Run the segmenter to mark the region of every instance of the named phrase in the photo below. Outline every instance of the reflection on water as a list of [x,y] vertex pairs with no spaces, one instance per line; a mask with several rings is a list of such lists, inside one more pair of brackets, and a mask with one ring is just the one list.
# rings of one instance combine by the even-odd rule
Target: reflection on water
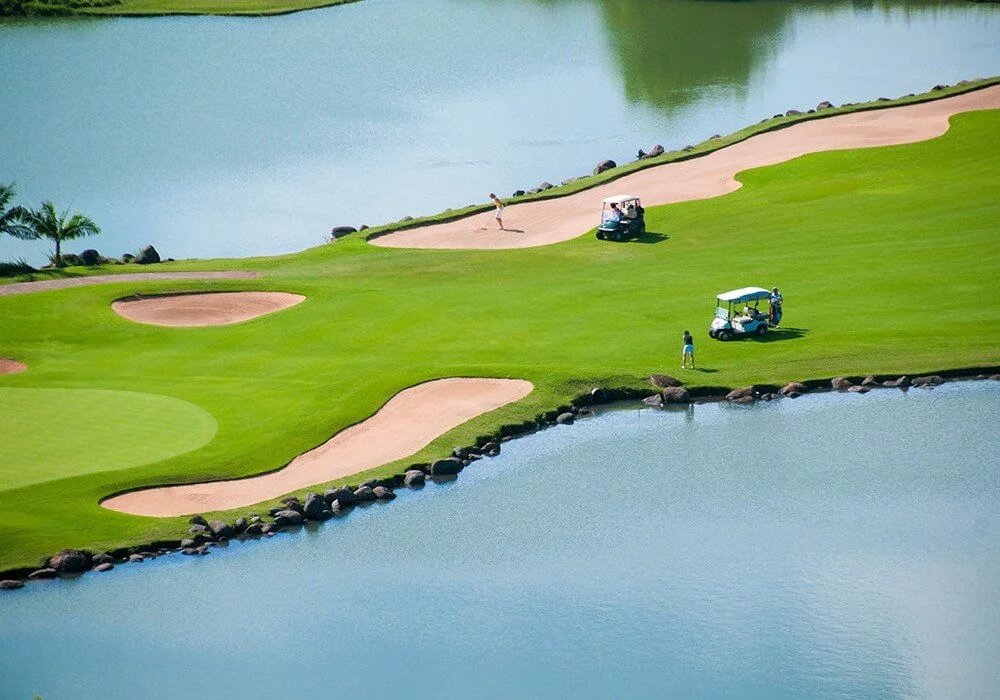
[[477,463],[452,483],[402,491],[397,501],[262,543],[236,543],[203,559],[172,556],[70,581],[38,583],[0,597],[0,698],[136,698],[216,697],[267,698],[335,694],[354,697],[992,697],[1000,685],[1000,473],[997,466],[1000,383],[984,382],[922,390],[823,395],[749,406],[703,405],[682,413],[627,410],[509,443],[499,458]]
[[[909,0],[860,4],[840,1],[559,0],[372,0],[353,5],[263,20],[211,17],[77,21],[56,20],[0,21],[0,181],[16,180],[29,205],[47,197],[91,214],[105,229],[100,239],[71,244],[70,251],[92,246],[115,256],[151,241],[170,257],[260,254],[295,250],[321,242],[331,225],[377,223],[482,201],[489,191],[507,192],[590,172],[596,162],[611,157],[622,163],[653,143],[674,147],[731,131],[785,109],[924,90],[937,83],[1000,73],[1000,7],[987,4]],[[38,257],[44,246],[0,239],[0,258]]]

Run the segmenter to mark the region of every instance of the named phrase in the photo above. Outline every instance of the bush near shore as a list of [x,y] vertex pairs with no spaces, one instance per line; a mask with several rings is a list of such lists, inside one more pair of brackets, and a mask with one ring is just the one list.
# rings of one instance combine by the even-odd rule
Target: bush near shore
[[[174,269],[243,269],[261,271],[265,278],[240,281],[125,283],[0,298],[0,347],[31,370],[0,379],[0,395],[20,388],[99,389],[173,397],[203,409],[218,422],[218,433],[205,445],[160,461],[126,467],[109,460],[103,470],[77,475],[71,459],[29,486],[0,485],[0,569],[33,564],[66,546],[97,551],[174,536],[186,527],[184,518],[140,518],[107,511],[97,503],[112,493],[153,485],[247,476],[279,468],[339,430],[369,416],[392,395],[413,384],[446,376],[507,376],[531,380],[537,389],[524,400],[463,424],[406,460],[331,484],[389,476],[412,462],[431,462],[504,426],[522,423],[598,386],[646,390],[652,373],[678,374],[681,330],[695,331],[699,371],[683,375],[690,388],[776,384],[809,377],[917,374],[949,367],[990,367],[1000,364],[994,329],[1000,322],[1000,291],[986,268],[1000,256],[997,160],[984,157],[1000,148],[1000,110],[957,115],[947,135],[919,144],[816,154],[739,175],[743,188],[721,198],[648,208],[648,237],[626,245],[602,242],[590,235],[549,247],[500,251],[408,250],[370,247],[357,235],[300,254],[259,259],[175,262]],[[187,330],[134,325],[110,311],[111,300],[131,294],[208,289],[289,291],[306,295],[307,301],[289,310],[236,326]],[[779,285],[785,294],[785,328],[761,340],[717,344],[706,337],[715,293],[746,284]],[[99,461],[106,438],[94,440],[91,416],[70,414],[51,424],[15,414],[7,419],[0,474],[32,469],[16,437],[41,431]],[[158,431],[172,431],[168,411],[115,425],[121,441],[157,440]]]

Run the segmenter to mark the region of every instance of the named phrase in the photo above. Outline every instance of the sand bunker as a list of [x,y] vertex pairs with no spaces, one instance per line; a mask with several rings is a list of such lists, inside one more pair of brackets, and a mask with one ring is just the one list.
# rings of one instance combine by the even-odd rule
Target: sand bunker
[[9,374],[13,374],[23,372],[27,370],[27,365],[12,359],[6,358],[0,358],[0,375]]
[[508,206],[504,213],[504,224],[523,233],[478,229],[486,222],[495,227],[490,214],[483,213],[450,222],[406,230],[372,239],[375,246],[410,248],[500,249],[535,247],[570,240],[594,228],[604,198],[616,194],[627,193],[639,195],[647,206],[714,197],[734,191],[742,185],[733,177],[743,170],[780,163],[808,153],[910,143],[937,137],[947,132],[949,116],[965,111],[1000,108],[1000,85],[952,97],[921,104],[854,113],[810,121],[761,135],[691,160],[649,168],[598,187],[565,197]]
[[236,271],[211,271],[207,272],[148,272],[105,275],[33,281],[0,285],[0,296],[7,296],[35,292],[104,284],[127,282],[171,280],[245,279],[260,278],[260,274],[256,272]]
[[119,495],[103,501],[101,505],[112,510],[138,515],[168,517],[236,508],[250,505],[319,483],[351,475],[413,455],[441,435],[473,418],[525,397],[532,391],[533,385],[527,381],[510,379],[451,378],[433,381],[404,390],[395,396],[370,418],[342,431],[322,445],[297,457],[281,471],[246,479],[147,489]]
[[198,293],[126,298],[112,302],[112,309],[121,316],[133,321],[146,324],[176,327],[193,327],[227,325],[242,322],[291,307],[306,300],[302,295],[280,292],[221,292],[217,293]]

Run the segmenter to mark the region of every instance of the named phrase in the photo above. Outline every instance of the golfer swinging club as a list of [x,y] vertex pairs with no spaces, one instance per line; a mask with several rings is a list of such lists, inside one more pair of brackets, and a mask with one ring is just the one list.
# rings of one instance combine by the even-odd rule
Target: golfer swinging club
[[[498,224],[498,230],[505,230],[502,219],[502,214],[505,207],[504,202],[497,197],[494,193],[490,193],[489,196],[496,208],[494,217]],[[486,230],[487,226],[483,225],[480,230]]]

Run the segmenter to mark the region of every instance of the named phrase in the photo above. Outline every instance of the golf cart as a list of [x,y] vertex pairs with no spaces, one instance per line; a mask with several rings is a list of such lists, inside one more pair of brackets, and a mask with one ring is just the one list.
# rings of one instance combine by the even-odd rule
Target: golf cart
[[640,202],[639,197],[631,195],[616,195],[603,200],[601,223],[596,232],[596,238],[603,240],[622,241],[632,237],[640,236],[645,232],[644,209]]
[[770,302],[770,291],[757,287],[747,287],[717,295],[717,307],[715,311],[715,317],[710,325],[709,336],[725,342],[735,337],[750,335],[765,336],[769,327],[769,309],[759,310],[760,301]]

